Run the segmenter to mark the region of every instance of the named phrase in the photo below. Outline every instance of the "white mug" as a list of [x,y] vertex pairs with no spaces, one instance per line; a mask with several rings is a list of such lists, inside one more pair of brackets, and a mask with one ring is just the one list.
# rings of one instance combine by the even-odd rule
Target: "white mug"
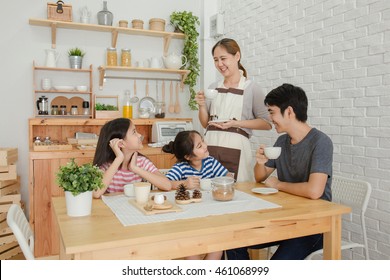
[[207,191],[211,190],[211,179],[205,178],[206,179],[201,179],[200,181],[200,185],[201,189]]
[[124,185],[124,194],[127,196],[133,196],[135,195],[134,186],[133,184],[128,184]]
[[134,187],[136,202],[139,204],[146,204],[148,201],[151,188],[151,184],[147,182],[137,182],[133,184],[134,186]]

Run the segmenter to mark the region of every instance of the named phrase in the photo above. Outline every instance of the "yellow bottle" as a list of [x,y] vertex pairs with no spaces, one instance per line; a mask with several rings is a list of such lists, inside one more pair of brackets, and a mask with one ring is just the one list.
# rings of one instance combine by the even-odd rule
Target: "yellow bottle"
[[125,91],[123,107],[123,117],[131,119],[133,116],[133,107],[130,99],[131,99],[130,95],[130,91],[128,90],[129,91]]

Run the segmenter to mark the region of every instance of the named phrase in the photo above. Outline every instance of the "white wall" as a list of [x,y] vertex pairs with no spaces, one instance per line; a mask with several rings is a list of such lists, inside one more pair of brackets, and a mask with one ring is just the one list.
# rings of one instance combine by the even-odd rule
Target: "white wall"
[[[305,1],[297,0],[248,0],[244,1],[220,0],[220,10],[224,13],[226,37],[236,38],[242,49],[243,64],[248,71],[250,77],[261,83],[266,92],[286,82],[302,87],[308,95],[310,102],[309,123],[326,133],[332,138],[334,145],[334,173],[365,180],[372,183],[373,189],[367,213],[367,224],[371,259],[390,259],[390,112],[388,108],[390,103],[390,0],[309,0]],[[253,138],[253,150],[259,143],[272,144],[277,136],[274,132],[264,132]],[[356,233],[358,221],[354,215],[353,223],[348,225],[348,233],[356,240],[362,240],[361,235]],[[357,259],[364,258],[358,253],[345,257]]]
[[[41,1],[35,0],[22,9],[21,2],[9,1],[0,18],[0,27],[2,38],[0,45],[1,61],[0,75],[1,79],[0,126],[0,147],[17,147],[19,152],[18,173],[21,178],[22,192],[22,200],[28,205],[28,148],[30,139],[28,137],[28,119],[32,117],[35,102],[32,85],[32,63],[34,59],[38,65],[45,65],[45,49],[51,48],[50,28],[29,25],[28,18],[47,18],[47,1]],[[68,67],[67,50],[73,47],[78,46],[87,52],[83,62],[84,68],[92,63],[94,72],[93,85],[95,94],[117,94],[122,96],[125,89],[133,89],[132,80],[108,80],[102,92],[98,88],[98,75],[97,66],[105,64],[105,49],[111,45],[111,33],[105,33],[74,30],[58,29],[57,34],[57,51],[61,53],[58,63],[58,67]],[[158,0],[140,1],[108,0],[108,8],[114,15],[114,24],[117,25],[120,19],[126,19],[131,23],[131,19],[138,18],[144,20],[144,28],[148,28],[148,22],[150,18],[162,18],[169,22],[169,15],[174,11],[192,11],[196,16],[201,16],[203,12],[202,1]],[[132,50],[133,61],[138,60],[142,61],[150,56],[162,56],[163,48],[163,40],[160,38],[124,35],[120,34],[118,38],[117,49],[128,47]],[[80,1],[64,1],[73,5],[73,20],[79,23],[79,9],[86,5],[92,12],[91,23],[97,23],[96,13],[103,8],[103,1],[88,0]],[[187,104],[189,97],[187,88],[184,93],[180,94],[180,100],[183,110],[179,117],[190,117],[197,114],[189,111]],[[170,51],[181,51],[183,41],[179,40],[173,40]],[[139,98],[144,96],[144,82],[137,82]],[[155,98],[155,83],[151,80],[150,85],[151,96]],[[53,83],[65,83],[62,79],[53,77]],[[168,84],[166,97],[168,102]],[[72,80],[66,81],[72,84]]]

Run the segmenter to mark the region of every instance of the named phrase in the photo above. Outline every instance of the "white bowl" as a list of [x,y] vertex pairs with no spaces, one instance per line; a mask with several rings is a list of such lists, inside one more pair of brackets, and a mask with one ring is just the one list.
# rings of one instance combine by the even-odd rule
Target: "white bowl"
[[281,152],[281,147],[266,147],[264,150],[264,152],[265,156],[269,159],[276,159],[280,156]]
[[81,85],[80,86],[76,86],[77,91],[87,91],[87,86]]
[[217,95],[218,91],[214,89],[209,89],[205,90],[205,97],[208,99],[214,99]]
[[55,89],[59,91],[71,91],[75,89],[75,87],[73,86],[54,86]]

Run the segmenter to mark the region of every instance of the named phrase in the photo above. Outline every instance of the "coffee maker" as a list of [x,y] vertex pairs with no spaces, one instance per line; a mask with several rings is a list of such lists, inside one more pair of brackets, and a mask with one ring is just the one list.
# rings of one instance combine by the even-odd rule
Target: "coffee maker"
[[48,115],[49,109],[48,98],[44,96],[41,96],[41,98],[40,96],[36,102],[39,116],[40,115]]

